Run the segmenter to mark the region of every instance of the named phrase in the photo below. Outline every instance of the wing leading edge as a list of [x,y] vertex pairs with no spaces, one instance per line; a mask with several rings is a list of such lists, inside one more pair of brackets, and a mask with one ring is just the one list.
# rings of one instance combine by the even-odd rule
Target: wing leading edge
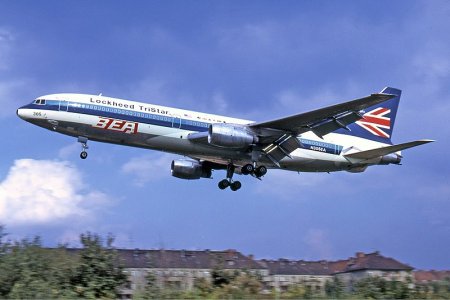
[[296,134],[300,134],[308,131],[312,131],[320,137],[341,128],[346,128],[346,126],[362,118],[360,111],[372,106],[388,100],[396,96],[394,95],[381,93],[377,93],[363,98],[357,99],[323,108],[270,121],[254,123],[247,125],[251,128],[256,129],[273,129]]

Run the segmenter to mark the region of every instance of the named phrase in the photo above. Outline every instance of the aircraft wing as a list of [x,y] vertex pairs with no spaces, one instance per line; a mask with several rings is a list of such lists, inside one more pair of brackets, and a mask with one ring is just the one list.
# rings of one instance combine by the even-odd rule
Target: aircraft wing
[[[258,139],[258,143],[252,149],[258,151],[271,162],[276,165],[282,159],[301,146],[297,136],[302,133],[309,131],[314,132],[317,136],[321,137],[340,128],[344,128],[362,118],[361,111],[367,108],[388,100],[396,96],[382,92],[362,98],[349,101],[308,112],[298,114],[275,120],[264,122],[252,123],[244,126],[257,135]],[[201,132],[189,134],[188,139],[194,142],[207,144],[208,132]]]
[[290,116],[270,121],[249,124],[249,127],[255,129],[273,129],[296,134],[300,134],[308,131],[312,131],[320,137],[341,128],[346,128],[346,126],[362,118],[361,114],[359,112],[364,109],[388,100],[396,96],[390,94],[378,93],[362,98],[311,111]]
[[382,147],[374,149],[363,151],[353,153],[345,155],[344,156],[348,158],[363,159],[370,159],[386,155],[392,153],[410,148],[424,144],[432,142],[434,142],[434,140],[417,140],[419,141],[414,141],[390,146]]

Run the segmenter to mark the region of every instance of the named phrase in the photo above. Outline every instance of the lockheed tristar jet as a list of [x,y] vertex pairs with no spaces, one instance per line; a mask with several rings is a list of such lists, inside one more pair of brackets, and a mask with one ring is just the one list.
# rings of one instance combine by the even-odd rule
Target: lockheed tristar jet
[[53,94],[39,97],[31,103],[21,107],[16,111],[19,117],[35,125],[76,138],[82,145],[81,159],[87,159],[88,140],[138,147],[168,152],[185,156],[185,158],[172,160],[171,171],[173,176],[184,179],[211,178],[213,170],[226,170],[226,178],[217,183],[220,189],[230,188],[233,192],[241,188],[241,182],[232,179],[234,174],[250,175],[259,179],[266,174],[268,169],[276,168],[300,172],[329,172],[338,171],[363,172],[368,166],[377,165],[400,164],[402,157],[400,151],[405,149],[431,142],[433,140],[420,140],[394,145],[391,141],[398,106],[401,94],[400,90],[388,87],[380,92],[358,99],[307,112],[269,121],[258,122],[119,99],[99,95],[77,94]]

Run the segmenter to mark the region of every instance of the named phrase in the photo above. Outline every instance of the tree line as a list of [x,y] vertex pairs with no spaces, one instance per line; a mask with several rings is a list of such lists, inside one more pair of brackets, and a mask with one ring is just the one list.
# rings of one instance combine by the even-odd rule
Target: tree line
[[[116,299],[121,297],[120,290],[130,284],[113,246],[114,238],[110,234],[105,238],[90,232],[80,234],[81,249],[75,252],[63,245],[51,249],[43,247],[40,236],[18,240],[9,240],[3,226],[0,225],[0,298],[19,299],[53,298],[70,299],[79,298],[96,299],[101,298]],[[145,287],[134,294],[134,298],[141,299],[302,299],[409,299],[450,299],[450,279],[430,284],[415,284],[413,288],[409,283],[389,281],[379,277],[366,278],[354,283],[350,291],[337,277],[327,282],[324,289],[320,291],[311,288],[306,282],[293,285],[282,291],[266,290],[262,276],[244,270],[236,271],[225,270],[218,267],[211,271],[211,280],[200,278],[195,280],[193,289],[185,291],[173,286],[157,284],[157,277],[152,273],[147,274]]]
[[123,271],[123,267],[119,264],[112,245],[114,240],[112,236],[108,236],[104,241],[99,235],[88,232],[80,235],[81,249],[77,254],[71,253],[64,244],[54,249],[43,248],[41,238],[37,236],[31,239],[26,238],[21,240],[15,241],[7,239],[4,227],[0,226],[0,298],[22,299],[71,298],[105,298],[116,299],[119,295],[119,288],[128,281]]

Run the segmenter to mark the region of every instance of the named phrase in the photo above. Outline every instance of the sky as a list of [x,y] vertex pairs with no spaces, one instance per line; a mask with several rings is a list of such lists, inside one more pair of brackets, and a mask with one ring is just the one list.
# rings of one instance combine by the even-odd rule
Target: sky
[[[40,235],[47,247],[63,243],[77,247],[79,234],[88,231],[104,235],[114,233],[116,247],[151,249],[235,249],[257,258],[320,259],[344,259],[358,252],[376,251],[419,269],[450,269],[450,167],[446,150],[450,148],[450,38],[450,1],[86,1],[0,1],[0,125],[2,129],[0,169],[0,222],[13,239]],[[237,192],[219,190],[216,183],[226,176],[222,170],[214,172],[214,179],[184,181],[170,176],[170,162],[179,156],[148,150],[90,142],[89,159],[79,159],[81,147],[74,138],[45,130],[23,121],[16,116],[16,109],[41,95],[63,92],[96,94],[259,121],[269,120],[365,96],[379,91],[387,85],[403,90],[392,142],[399,143],[424,138],[435,139],[435,143],[404,151],[403,166],[375,166],[358,175],[345,172],[316,174],[270,170],[262,181],[240,175],[243,188]]]

